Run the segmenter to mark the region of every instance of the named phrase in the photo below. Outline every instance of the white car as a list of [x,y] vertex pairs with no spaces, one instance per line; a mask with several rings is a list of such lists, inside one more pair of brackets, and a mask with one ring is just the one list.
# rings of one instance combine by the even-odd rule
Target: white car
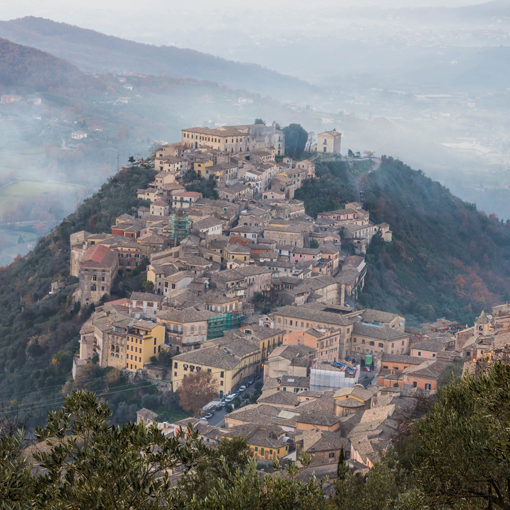
[[225,398],[225,402],[228,403],[232,402],[235,397],[235,395],[229,395]]
[[242,386],[239,388],[240,392],[244,392],[246,390],[246,386],[242,385],[244,386]]

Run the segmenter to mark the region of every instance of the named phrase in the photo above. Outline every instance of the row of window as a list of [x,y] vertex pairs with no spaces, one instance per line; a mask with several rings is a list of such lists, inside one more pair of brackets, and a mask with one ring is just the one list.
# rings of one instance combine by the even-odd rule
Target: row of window
[[[192,372],[196,370],[198,373],[201,369],[202,368],[199,366],[191,365],[183,363],[183,369],[184,371],[188,371],[188,367],[191,372]],[[178,369],[178,362],[174,362],[174,369]],[[220,371],[220,377],[224,379],[224,371]],[[211,373],[211,369],[207,369],[207,373]],[[174,372],[175,377],[177,374],[177,372]]]

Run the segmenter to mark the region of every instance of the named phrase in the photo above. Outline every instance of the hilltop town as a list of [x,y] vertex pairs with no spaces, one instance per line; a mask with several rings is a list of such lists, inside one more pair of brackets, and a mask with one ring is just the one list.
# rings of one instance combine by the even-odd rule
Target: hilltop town
[[[122,370],[130,377],[144,378],[163,391],[177,392],[194,378],[206,377],[213,386],[212,399],[189,418],[176,423],[160,421],[158,426],[169,436],[191,423],[205,441],[215,446],[222,438],[245,437],[254,456],[261,460],[298,459],[301,451],[315,455],[311,467],[333,475],[341,450],[352,467],[361,471],[369,469],[398,432],[399,422],[420,408],[421,401],[434,398],[440,379],[459,366],[470,365],[492,353],[499,353],[507,346],[510,308],[497,309],[492,316],[482,315],[470,330],[445,319],[416,328],[408,327],[402,315],[357,307],[366,276],[365,254],[375,236],[381,243],[393,241],[389,224],[373,224],[361,202],[346,203],[343,209],[319,213],[315,219],[305,214],[304,202],[294,199],[294,192],[315,175],[314,158],[298,161],[285,157],[285,135],[274,124],[182,129],[182,141],[158,147],[152,162],[158,174],[148,188],[137,190],[138,197],[149,202],[132,213],[119,216],[109,232],[93,233],[82,231],[71,234],[70,273],[80,281],[72,297],[83,306],[94,304],[96,310],[80,330],[80,350],[72,365],[75,379],[89,363]],[[146,271],[145,292],[132,292],[128,298],[113,300],[109,297],[120,273]],[[318,134],[316,153],[339,154],[341,134],[335,131]],[[190,183],[204,177],[218,198],[205,198],[201,192],[189,191]],[[138,411],[138,421],[158,422],[158,414],[145,408]]]

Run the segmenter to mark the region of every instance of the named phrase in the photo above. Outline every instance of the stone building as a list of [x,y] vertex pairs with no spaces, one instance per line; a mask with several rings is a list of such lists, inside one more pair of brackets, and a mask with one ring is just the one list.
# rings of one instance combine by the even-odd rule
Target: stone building
[[283,132],[276,129],[276,122],[269,126],[259,125],[223,126],[218,128],[196,127],[182,130],[182,139],[181,143],[182,147],[194,149],[205,148],[233,153],[254,152],[264,148],[274,147],[276,156],[283,155],[285,151],[285,138]]
[[98,302],[105,295],[109,295],[110,291],[119,268],[118,256],[118,252],[103,245],[95,245],[88,248],[81,258],[79,265],[79,301],[84,305]]

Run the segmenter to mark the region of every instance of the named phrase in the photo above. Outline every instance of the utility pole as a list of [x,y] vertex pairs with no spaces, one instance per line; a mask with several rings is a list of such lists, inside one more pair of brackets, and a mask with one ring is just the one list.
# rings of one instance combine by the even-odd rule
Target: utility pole
[[118,173],[120,169],[119,162],[119,153],[117,156],[117,171]]

